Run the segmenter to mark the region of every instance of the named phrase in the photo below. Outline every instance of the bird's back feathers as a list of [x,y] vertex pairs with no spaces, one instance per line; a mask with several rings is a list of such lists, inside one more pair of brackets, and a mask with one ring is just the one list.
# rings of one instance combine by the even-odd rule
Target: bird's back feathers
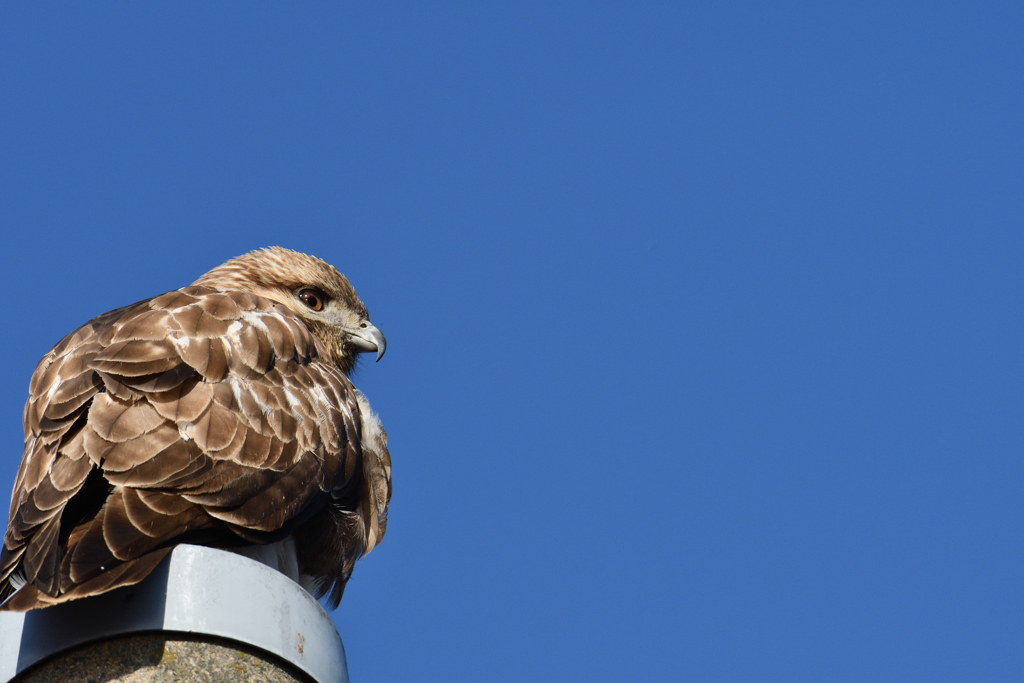
[[24,610],[108,590],[142,580],[176,543],[193,542],[225,547],[273,542],[295,535],[301,569],[336,606],[356,559],[377,544],[384,533],[390,489],[390,458],[383,430],[366,403],[301,319],[280,303],[250,293],[191,286],[99,316],[66,337],[41,360],[33,376],[24,413],[25,453],[15,484],[9,522],[0,559],[0,600],[8,599],[2,609]]

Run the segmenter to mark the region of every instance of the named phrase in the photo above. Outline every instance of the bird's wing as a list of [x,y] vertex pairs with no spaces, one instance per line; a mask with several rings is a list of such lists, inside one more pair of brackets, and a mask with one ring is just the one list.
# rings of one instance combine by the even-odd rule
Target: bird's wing
[[12,497],[10,520],[0,561],[0,600],[13,591],[12,573],[42,592],[36,598],[81,596],[142,579],[175,542],[194,540],[216,544],[269,542],[289,532],[332,500],[358,499],[363,490],[360,443],[361,420],[357,392],[338,369],[319,359],[327,353],[305,326],[283,306],[250,294],[189,287],[99,317],[65,338],[37,365],[24,415],[27,445]]

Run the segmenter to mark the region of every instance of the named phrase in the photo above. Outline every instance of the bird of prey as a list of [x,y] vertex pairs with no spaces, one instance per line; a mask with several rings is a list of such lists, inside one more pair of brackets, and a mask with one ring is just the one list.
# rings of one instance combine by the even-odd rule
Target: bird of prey
[[391,489],[391,466],[386,434],[366,399],[347,379],[360,352],[384,354],[386,341],[346,278],[321,259],[274,246],[235,258],[208,272],[189,286],[100,315],[65,337],[37,364],[24,412],[25,450],[13,491],[9,522],[0,556],[0,609],[22,611],[100,593],[144,579],[176,544],[192,543],[235,550],[273,565],[336,608],[355,562],[383,538]]

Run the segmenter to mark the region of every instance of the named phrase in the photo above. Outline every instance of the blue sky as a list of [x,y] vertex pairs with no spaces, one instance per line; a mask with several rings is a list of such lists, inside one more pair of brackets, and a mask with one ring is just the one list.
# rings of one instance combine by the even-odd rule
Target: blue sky
[[34,364],[64,334],[98,313],[190,283],[226,258],[273,243],[316,254],[348,275],[390,344],[380,364],[363,363],[355,378],[390,431],[395,490],[386,540],[359,565],[334,618],[346,643],[353,681],[680,680],[999,681],[1024,677],[1024,463],[1024,374],[1023,11],[1018,3],[561,4],[218,4],[33,3],[0,7],[0,279],[5,361],[0,367],[0,476],[10,485],[21,455],[21,408]]

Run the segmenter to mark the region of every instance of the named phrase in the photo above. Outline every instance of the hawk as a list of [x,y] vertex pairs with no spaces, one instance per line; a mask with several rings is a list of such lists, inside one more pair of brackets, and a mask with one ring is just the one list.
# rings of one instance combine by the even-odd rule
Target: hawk
[[273,565],[336,608],[356,561],[383,539],[391,490],[391,466],[386,434],[363,394],[347,379],[360,352],[385,353],[386,341],[346,278],[321,259],[274,246],[235,258],[208,272],[189,286],[100,315],[65,337],[37,364],[24,411],[25,450],[13,491],[9,522],[0,556],[0,609],[22,611],[100,593],[143,580],[177,544],[192,543],[234,550]]

